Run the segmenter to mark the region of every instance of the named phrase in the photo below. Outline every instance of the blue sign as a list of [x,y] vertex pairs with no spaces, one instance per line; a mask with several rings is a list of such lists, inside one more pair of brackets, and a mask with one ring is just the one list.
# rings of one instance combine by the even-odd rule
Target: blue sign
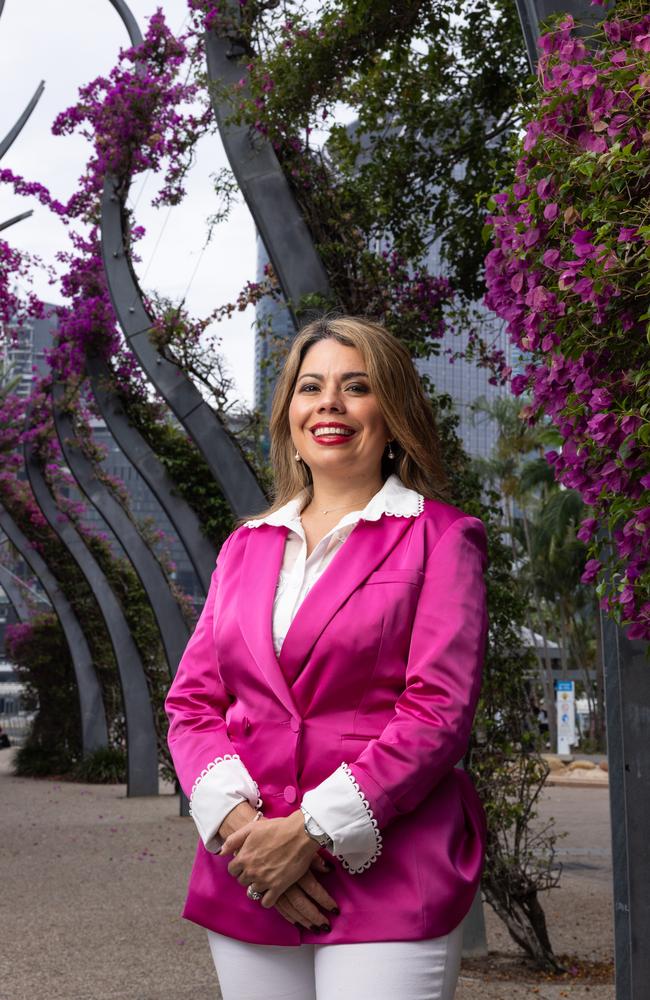
[[572,691],[574,687],[574,681],[556,681],[556,689],[559,691]]

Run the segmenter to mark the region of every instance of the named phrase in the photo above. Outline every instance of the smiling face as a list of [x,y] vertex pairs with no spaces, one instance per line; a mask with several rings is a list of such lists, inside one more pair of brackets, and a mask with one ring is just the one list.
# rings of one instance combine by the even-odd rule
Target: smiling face
[[356,348],[346,346],[333,339],[322,339],[308,349],[300,367],[289,409],[289,420],[292,440],[304,462],[310,467],[313,476],[320,471],[329,474],[340,472],[345,478],[371,481],[380,477],[381,461],[390,434],[376,397],[372,391],[362,356]]

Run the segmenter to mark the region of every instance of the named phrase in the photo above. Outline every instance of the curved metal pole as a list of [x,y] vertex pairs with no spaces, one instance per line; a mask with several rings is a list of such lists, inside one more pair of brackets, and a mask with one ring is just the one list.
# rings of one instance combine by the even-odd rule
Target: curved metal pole
[[0,585],[4,591],[13,607],[17,617],[20,622],[27,622],[30,616],[28,607],[23,598],[19,587],[10,571],[0,563]]
[[[544,21],[552,14],[569,13],[582,25],[594,25],[605,16],[606,11],[599,7],[592,4],[590,0],[516,0],[516,4],[529,60],[533,73],[536,73],[536,65],[539,55],[537,44],[540,31],[540,23]],[[613,2],[607,6],[614,7]]]
[[127,742],[127,794],[131,796],[158,795],[158,772],[157,741],[152,709],[143,664],[121,607],[102,570],[74,526],[67,518],[61,520],[61,513],[48,487],[32,444],[28,442],[25,446],[25,462],[28,478],[36,501],[46,519],[81,570],[96,600],[104,619],[117,664],[126,722]]
[[34,94],[23,112],[12,128],[0,143],[0,159],[2,159],[22,130],[39,101],[44,90],[45,82],[41,80]]
[[[115,177],[106,175],[101,204],[101,231],[103,259],[109,292],[118,321],[130,346],[150,381],[165,400],[201,452],[232,510],[238,516],[256,513],[265,507],[267,502],[254,474],[236,443],[218,416],[205,401],[186,373],[172,360],[157,351],[149,339],[152,323],[144,305],[142,294],[128,256],[122,216],[126,192],[124,184],[120,185]],[[133,17],[124,0],[110,0],[129,31],[132,41],[141,38]]]
[[104,519],[117,538],[140,580],[149,600],[159,628],[165,655],[173,678],[189,638],[189,630],[178,604],[173,596],[167,579],[160,564],[123,507],[96,475],[92,463],[78,446],[73,421],[69,413],[60,406],[65,396],[64,386],[60,382],[53,385],[53,402],[54,424],[64,456],[72,474],[83,492]]
[[129,421],[116,394],[109,389],[112,374],[106,362],[98,357],[87,357],[86,368],[97,405],[109,430],[122,451],[151,489],[170,521],[181,542],[206,596],[218,552],[202,531],[200,520],[192,508],[177,492],[177,488],[165,467],[142,435]]
[[268,504],[251,468],[237,445],[217,415],[206,402],[188,376],[177,364],[157,351],[150,339],[152,323],[144,305],[141,292],[126,251],[122,220],[122,206],[118,193],[118,182],[113,176],[106,175],[101,204],[101,227],[103,259],[108,287],[114,310],[127,341],[148,378],[172,410],[205,459],[223,494],[236,516],[258,513]]
[[[239,85],[236,92],[240,98],[248,93],[248,72],[245,67],[246,57],[240,59],[242,48],[228,38],[221,37],[213,30],[205,35],[208,76],[211,83],[211,100],[223,144],[231,167],[243,194],[286,298],[294,323],[299,321],[299,305],[303,297],[317,293],[332,301],[333,295],[323,263],[315,247],[309,230],[270,142],[258,134],[253,137],[250,127],[227,123],[234,110],[223,90]],[[235,17],[240,9],[239,4],[227,4]]]
[[33,215],[33,210],[28,210],[13,217],[0,224],[0,232],[23,220]]
[[0,526],[40,582],[49,599],[62,627],[71,657],[77,685],[80,704],[82,748],[84,754],[107,746],[108,740],[106,719],[101,688],[93,663],[92,655],[82,629],[72,607],[55,577],[41,556],[22,532],[7,509],[0,504]]
[[136,47],[142,44],[143,38],[135,17],[124,0],[108,0],[112,5],[120,17],[129,35],[132,46]]

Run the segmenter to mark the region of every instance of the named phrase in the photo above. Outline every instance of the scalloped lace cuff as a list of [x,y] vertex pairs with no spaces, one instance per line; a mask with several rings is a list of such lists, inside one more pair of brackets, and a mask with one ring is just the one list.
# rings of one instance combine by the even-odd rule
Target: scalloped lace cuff
[[242,801],[247,801],[255,808],[261,808],[262,802],[257,784],[251,777],[238,755],[227,754],[211,761],[195,781],[190,798],[190,814],[194,820],[200,837],[206,849],[215,854],[221,847],[222,841],[217,832],[227,814]]
[[382,849],[382,838],[371,809],[347,763],[343,762],[338,769],[316,787],[303,796],[303,805],[332,840],[334,844],[332,852],[342,863],[343,867],[351,873],[356,874],[365,870],[378,859]]

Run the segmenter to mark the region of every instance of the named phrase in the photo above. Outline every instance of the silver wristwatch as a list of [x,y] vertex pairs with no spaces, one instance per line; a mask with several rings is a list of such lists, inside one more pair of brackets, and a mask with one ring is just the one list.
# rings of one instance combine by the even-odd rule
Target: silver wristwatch
[[333,840],[325,833],[317,822],[305,808],[300,806],[304,819],[304,827],[307,834],[321,846],[329,850],[333,849]]

